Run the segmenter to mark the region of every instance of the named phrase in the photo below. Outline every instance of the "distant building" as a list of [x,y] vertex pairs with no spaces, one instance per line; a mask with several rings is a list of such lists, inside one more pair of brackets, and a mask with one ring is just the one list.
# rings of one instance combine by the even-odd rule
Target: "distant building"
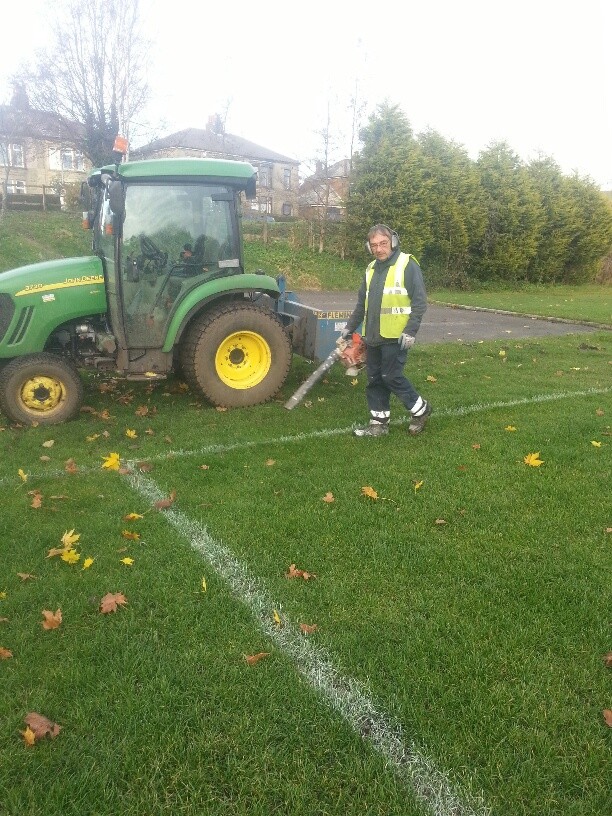
[[339,221],[344,219],[346,211],[346,201],[349,189],[350,159],[344,159],[326,168],[321,162],[317,162],[315,172],[312,176],[305,178],[299,189],[299,217],[309,220],[330,221]]
[[7,105],[0,105],[0,181],[6,188],[9,199],[15,200],[18,196],[32,202],[55,193],[57,198],[66,184],[81,184],[91,167],[82,153],[74,147],[82,130],[82,125],[68,120],[58,114],[31,108],[25,90],[20,86],[16,86],[11,103]]
[[245,202],[244,213],[260,217],[286,217],[298,215],[299,162],[235,135],[226,132],[220,117],[216,115],[210,118],[205,129],[189,128],[159,139],[132,151],[131,159],[174,157],[206,157],[248,161],[258,169],[257,194],[256,200]]

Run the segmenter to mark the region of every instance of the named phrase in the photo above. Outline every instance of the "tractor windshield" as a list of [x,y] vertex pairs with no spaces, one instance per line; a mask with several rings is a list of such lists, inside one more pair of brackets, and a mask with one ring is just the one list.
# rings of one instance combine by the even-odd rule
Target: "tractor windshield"
[[125,208],[117,285],[123,304],[124,325],[128,346],[132,348],[160,347],[165,340],[166,328],[174,306],[188,290],[208,279],[241,271],[238,234],[234,210],[234,193],[225,187],[182,184],[128,184],[126,188]]

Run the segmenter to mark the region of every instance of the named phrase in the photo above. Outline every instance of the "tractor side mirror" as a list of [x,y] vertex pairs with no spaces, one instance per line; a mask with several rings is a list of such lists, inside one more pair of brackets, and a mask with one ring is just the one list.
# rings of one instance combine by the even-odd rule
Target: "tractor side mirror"
[[125,211],[125,198],[123,186],[120,180],[113,180],[109,183],[108,194],[109,202],[112,213],[120,218],[124,217]]

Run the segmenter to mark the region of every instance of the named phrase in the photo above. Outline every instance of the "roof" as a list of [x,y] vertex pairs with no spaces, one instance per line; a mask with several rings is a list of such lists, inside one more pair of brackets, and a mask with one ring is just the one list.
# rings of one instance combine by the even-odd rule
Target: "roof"
[[83,126],[79,123],[70,121],[55,112],[37,110],[29,107],[19,108],[9,105],[0,105],[0,134],[12,139],[21,138],[34,138],[66,142],[82,137]]
[[153,141],[132,151],[132,155],[150,155],[155,152],[164,150],[175,149],[193,150],[220,154],[248,160],[278,162],[288,163],[298,165],[299,161],[276,152],[235,135],[223,132],[219,133],[209,129],[188,128]]

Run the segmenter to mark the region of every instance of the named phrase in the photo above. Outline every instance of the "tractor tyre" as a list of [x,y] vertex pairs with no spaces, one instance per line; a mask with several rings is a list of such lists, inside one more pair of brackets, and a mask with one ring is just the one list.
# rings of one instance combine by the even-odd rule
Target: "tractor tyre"
[[245,407],[263,403],[274,397],[284,383],[290,368],[292,353],[290,339],[281,322],[275,314],[252,304],[227,303],[199,316],[190,327],[183,342],[180,357],[182,370],[190,387],[204,395],[209,402],[218,407]]
[[77,369],[72,363],[50,353],[43,353],[16,358],[0,370],[0,406],[8,418],[17,423],[28,425],[32,424],[49,425],[57,424],[70,420],[79,412],[83,399],[83,385]]

